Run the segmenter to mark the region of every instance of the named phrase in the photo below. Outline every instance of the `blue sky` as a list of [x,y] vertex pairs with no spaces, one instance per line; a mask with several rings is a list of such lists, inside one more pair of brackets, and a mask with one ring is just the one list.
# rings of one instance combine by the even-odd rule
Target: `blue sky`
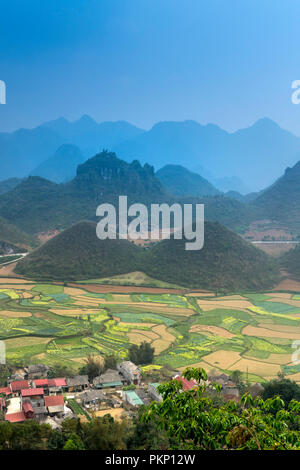
[[300,136],[300,107],[291,103],[291,82],[300,78],[300,2],[296,0],[76,0],[11,0],[7,2],[0,0],[0,79],[5,81],[7,86],[7,105],[0,105],[0,131],[36,126],[42,122],[62,116],[74,120],[87,113],[98,121],[123,119],[148,129],[157,121],[193,119],[201,123],[213,122],[230,131],[249,126],[259,118],[267,116]]

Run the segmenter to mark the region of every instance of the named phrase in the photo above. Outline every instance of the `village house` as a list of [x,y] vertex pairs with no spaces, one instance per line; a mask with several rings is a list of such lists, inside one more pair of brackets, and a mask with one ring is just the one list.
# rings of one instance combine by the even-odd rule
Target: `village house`
[[47,410],[45,406],[38,406],[32,405],[34,415],[34,419],[35,419],[40,422],[45,420],[47,416]]
[[20,381],[14,381],[10,383],[10,387],[12,396],[15,397],[20,396],[22,390],[29,389],[29,384],[27,380],[22,380]]
[[185,378],[181,376],[178,375],[174,377],[174,380],[181,382],[183,391],[187,391],[199,386],[198,382],[194,379],[188,380]]
[[27,376],[28,380],[32,380],[42,378],[47,378],[49,369],[49,367],[43,364],[39,364],[35,365],[31,365],[26,369],[25,369]]
[[69,378],[66,378],[67,391],[70,392],[80,392],[84,390],[89,387],[89,383],[87,374],[83,376],[77,376]]
[[150,383],[148,386],[148,392],[151,399],[158,402],[162,402],[163,400],[162,396],[161,396],[157,390],[157,388],[159,385],[159,383]]
[[122,400],[118,398],[115,396],[111,396],[109,399],[111,404],[113,408],[121,408],[123,404]]
[[120,375],[118,371],[112,369],[108,369],[105,373],[101,375],[96,377],[93,381],[93,386],[97,389],[122,387],[124,380]]
[[7,378],[7,382],[8,386],[11,382],[17,381],[21,381],[25,380],[25,371],[24,374],[18,373],[13,374],[9,377]]
[[87,408],[100,409],[105,409],[109,408],[109,398],[100,390],[89,390],[82,392],[80,395],[80,400],[82,405]]
[[67,385],[66,380],[65,378],[56,378],[52,379],[48,379],[48,387],[49,395],[55,394],[59,394],[63,393],[63,391],[67,389]]
[[221,392],[223,396],[226,401],[232,400],[238,403],[240,400],[240,392],[236,384],[230,381],[229,381],[223,385],[221,391]]
[[135,364],[130,361],[125,361],[118,365],[118,369],[128,383],[131,383],[135,385],[139,385],[141,382],[141,373],[139,369]]
[[47,379],[36,379],[30,382],[31,386],[31,387],[38,388],[44,388],[44,393],[45,395],[52,394],[58,394],[63,392],[63,390],[67,388],[66,378],[59,378],[49,379],[45,378]]
[[228,375],[224,373],[221,373],[217,375],[209,375],[209,377],[208,377],[210,382],[213,382],[219,385],[225,385],[230,379],[229,375]]
[[44,392],[43,388],[33,388],[31,389],[25,389],[21,391],[21,403],[29,401],[32,405],[33,406],[37,407],[44,406]]
[[26,420],[27,419],[33,419],[34,415],[34,411],[32,406],[30,402],[28,401],[26,401],[22,403],[22,410],[24,414]]
[[31,382],[31,387],[38,388],[43,388],[44,390],[44,394],[47,394],[48,392],[48,379],[36,379],[32,381]]
[[44,399],[44,403],[47,410],[51,417],[52,416],[62,416],[64,412],[64,399],[63,395],[53,395],[51,396],[45,396]]
[[12,423],[16,423],[25,421],[26,419],[25,415],[23,411],[19,411],[19,412],[12,413],[10,414],[6,414],[5,419],[5,420],[10,422]]
[[139,388],[135,390],[135,392],[140,399],[143,403],[143,404],[147,406],[150,405],[151,401],[150,397],[149,396],[144,389],[145,388]]
[[127,391],[123,391],[123,400],[132,406],[134,406],[134,407],[143,405],[143,401],[140,398],[135,391],[131,390]]
[[7,397],[11,396],[12,395],[12,391],[10,387],[8,386],[6,387],[4,387],[0,388],[0,395],[2,394],[6,396]]

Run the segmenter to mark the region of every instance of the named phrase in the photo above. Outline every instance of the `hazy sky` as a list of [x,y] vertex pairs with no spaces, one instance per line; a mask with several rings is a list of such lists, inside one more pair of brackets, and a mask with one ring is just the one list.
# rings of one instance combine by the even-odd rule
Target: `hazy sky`
[[145,128],[160,120],[176,120],[193,119],[202,123],[213,122],[230,131],[250,125],[260,117],[269,117],[300,136],[300,105],[291,104],[291,82],[300,78],[300,0],[34,0],[0,0],[0,79],[7,83],[7,105],[0,105],[0,131],[36,126],[42,122],[62,116],[74,120],[87,113],[98,121],[123,119]]

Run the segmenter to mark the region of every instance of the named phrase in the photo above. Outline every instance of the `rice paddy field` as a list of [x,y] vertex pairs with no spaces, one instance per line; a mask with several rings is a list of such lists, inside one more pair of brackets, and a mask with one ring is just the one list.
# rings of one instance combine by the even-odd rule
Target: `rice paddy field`
[[15,362],[55,364],[59,363],[78,368],[89,354],[105,355],[116,354],[120,359],[126,358],[130,344],[138,344],[146,340],[155,348],[155,370],[167,365],[174,369],[181,370],[188,366],[202,366],[208,371],[214,369],[229,373],[234,370],[241,370],[250,381],[263,381],[272,379],[281,371],[288,377],[300,383],[300,365],[292,363],[292,355],[295,351],[293,343],[298,340],[300,345],[300,292],[243,293],[219,297],[209,292],[193,292],[181,289],[143,287],[103,286],[94,280],[90,282],[65,285],[52,283],[37,283],[20,278],[0,278],[0,339],[5,341],[8,361]]

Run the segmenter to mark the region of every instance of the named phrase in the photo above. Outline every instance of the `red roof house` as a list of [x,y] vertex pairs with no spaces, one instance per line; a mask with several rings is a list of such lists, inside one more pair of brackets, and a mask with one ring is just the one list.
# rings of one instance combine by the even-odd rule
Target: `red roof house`
[[67,386],[65,378],[55,378],[53,379],[48,379],[48,383],[49,387],[62,387]]
[[33,381],[35,385],[37,388],[41,387],[45,387],[49,385],[48,380],[49,379],[37,379]]
[[44,391],[43,388],[36,388],[32,389],[25,389],[21,391],[21,394],[22,398],[29,397],[43,396],[44,395]]
[[51,415],[59,415],[63,413],[64,411],[64,399],[63,395],[53,395],[51,396],[46,396],[45,399],[45,406],[50,414]]
[[10,385],[12,392],[16,392],[20,391],[24,389],[28,389],[29,387],[28,381],[24,380],[20,380],[22,381],[14,381],[10,383]]
[[187,380],[186,378],[180,376],[176,376],[178,377],[175,377],[175,380],[182,383],[182,387],[183,391],[187,391],[190,390],[195,387],[199,385],[196,380],[192,379],[191,380]]
[[52,407],[64,405],[64,399],[63,395],[52,395],[50,396],[45,396],[44,400],[45,402],[45,407]]
[[13,423],[21,422],[25,421],[26,418],[23,412],[23,411],[19,412],[9,414],[6,414],[5,419],[5,420],[10,422]]
[[34,414],[34,411],[30,402],[24,402],[22,406],[24,414],[27,420],[28,419],[32,419]]
[[10,388],[11,387],[3,387],[1,388],[0,389],[0,394],[5,394],[6,396],[11,394],[12,392]]

